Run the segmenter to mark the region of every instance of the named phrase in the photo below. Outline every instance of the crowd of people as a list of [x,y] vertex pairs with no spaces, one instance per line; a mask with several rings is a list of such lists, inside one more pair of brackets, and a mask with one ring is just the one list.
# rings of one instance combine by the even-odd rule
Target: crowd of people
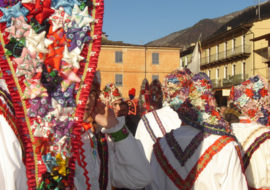
[[[139,189],[168,190],[179,189],[183,190],[194,189],[204,190],[253,189],[270,189],[270,97],[267,84],[261,76],[255,76],[231,89],[227,107],[218,108],[215,99],[210,78],[204,73],[195,74],[185,68],[173,71],[166,76],[163,83],[156,79],[149,84],[146,78],[142,83],[138,98],[136,98],[136,90],[131,88],[128,95],[129,99],[124,99],[120,91],[114,83],[108,83],[104,88],[100,90],[100,79],[97,72],[91,88],[84,114],[84,121],[82,125],[81,145],[76,161],[74,181],[74,187],[79,190],[92,189]],[[1,147],[0,168],[0,186],[5,189],[27,189],[25,169],[23,162],[23,149],[5,113],[1,111],[0,122],[0,143]],[[1,107],[6,109],[10,115],[14,115],[8,94],[4,79],[1,79],[0,97]]]

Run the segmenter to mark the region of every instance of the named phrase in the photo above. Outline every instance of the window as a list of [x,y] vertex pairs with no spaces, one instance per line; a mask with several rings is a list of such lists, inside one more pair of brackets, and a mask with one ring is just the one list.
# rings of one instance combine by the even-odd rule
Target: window
[[220,59],[219,58],[219,47],[220,46],[216,45],[216,60]]
[[224,42],[224,56],[226,59],[227,55],[227,42]]
[[208,76],[211,80],[211,70],[208,70]]
[[235,75],[236,65],[232,65],[232,76],[234,76]]
[[152,75],[152,81],[156,79],[159,80],[159,75]]
[[116,74],[115,77],[115,82],[116,86],[122,86],[123,84],[123,80],[122,82],[123,78],[122,74]]
[[159,53],[152,53],[152,64],[159,64]]
[[225,67],[224,68],[224,79],[227,79],[228,75],[228,70],[227,66]]
[[242,52],[245,52],[245,38],[246,38],[244,34],[242,37]]
[[242,64],[242,79],[245,79],[246,72],[246,68],[244,67],[246,67],[246,63],[244,61]]
[[217,68],[216,71],[216,79],[219,79],[219,68]]
[[232,39],[232,52],[234,55],[235,47],[236,39]]
[[122,56],[122,54],[123,56],[122,51],[116,51],[115,54],[115,62],[118,63],[122,63],[123,61]]

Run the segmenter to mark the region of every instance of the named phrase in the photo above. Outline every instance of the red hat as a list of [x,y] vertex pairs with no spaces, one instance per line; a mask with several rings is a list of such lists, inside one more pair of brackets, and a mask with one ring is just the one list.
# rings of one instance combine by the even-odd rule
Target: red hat
[[131,95],[135,96],[136,92],[136,90],[137,89],[133,88],[129,90],[129,95]]

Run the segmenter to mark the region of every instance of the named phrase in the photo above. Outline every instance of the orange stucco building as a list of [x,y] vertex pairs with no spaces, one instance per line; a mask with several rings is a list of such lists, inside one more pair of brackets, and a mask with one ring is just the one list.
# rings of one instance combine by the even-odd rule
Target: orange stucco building
[[150,84],[154,78],[158,78],[163,84],[164,77],[173,70],[179,68],[180,58],[180,48],[164,47],[154,47],[131,45],[102,45],[101,50],[99,57],[98,65],[97,69],[101,74],[101,89],[103,89],[106,84],[110,82],[114,82],[118,87],[122,94],[124,98],[128,98],[128,91],[132,88],[136,89],[136,98],[138,98],[142,81],[146,77]]

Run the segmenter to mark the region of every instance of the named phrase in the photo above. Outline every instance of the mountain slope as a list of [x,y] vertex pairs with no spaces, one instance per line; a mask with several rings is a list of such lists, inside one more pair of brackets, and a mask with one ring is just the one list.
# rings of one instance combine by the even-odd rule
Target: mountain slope
[[201,40],[206,39],[217,31],[223,26],[230,21],[239,16],[243,14],[245,11],[250,9],[250,7],[246,8],[246,9],[231,13],[224,16],[212,19],[205,19],[201,20],[193,26],[186,29],[175,32],[159,39],[150,42],[144,45],[153,46],[170,46],[179,47],[184,49],[188,47],[192,43],[196,42],[197,41],[200,34],[201,34]]

